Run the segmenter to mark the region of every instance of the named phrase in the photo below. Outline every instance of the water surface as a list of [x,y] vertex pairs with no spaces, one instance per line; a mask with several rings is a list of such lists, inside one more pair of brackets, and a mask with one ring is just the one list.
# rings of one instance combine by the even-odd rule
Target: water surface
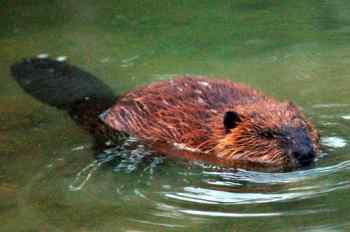
[[[160,1],[156,0],[124,1],[30,1],[5,1],[0,4],[0,81],[0,231],[254,231],[345,231],[350,229],[349,216],[350,163],[349,159],[350,121],[350,2],[343,0],[325,1],[275,1],[271,0],[199,1]],[[149,153],[141,146],[132,151],[105,151],[118,157],[111,163],[95,163],[92,139],[73,123],[67,114],[37,101],[22,91],[10,75],[9,66],[22,58],[48,52],[52,57],[67,56],[70,62],[95,75],[119,93],[152,81],[170,78],[177,74],[194,74],[229,79],[249,84],[281,100],[289,99],[299,105],[320,131],[322,138],[322,155],[313,168],[286,173],[266,173],[238,170],[223,170],[215,167],[157,158],[142,159]]]

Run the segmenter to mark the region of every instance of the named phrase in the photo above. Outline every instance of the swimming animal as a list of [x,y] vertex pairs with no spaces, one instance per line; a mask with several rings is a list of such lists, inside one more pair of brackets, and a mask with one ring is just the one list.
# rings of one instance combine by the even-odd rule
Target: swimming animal
[[299,109],[296,105],[289,101],[283,102],[278,101],[248,86],[227,80],[217,80],[202,76],[180,76],[171,80],[164,80],[137,87],[123,94],[116,96],[111,89],[89,73],[69,64],[48,58],[30,58],[11,66],[12,74],[23,89],[41,101],[68,112],[72,118],[95,138],[97,148],[103,148],[106,141],[120,133],[132,135],[140,140],[155,153],[173,157],[180,157],[192,160],[200,160],[229,167],[271,171],[280,170],[289,170],[301,167],[308,166],[313,163],[319,152],[319,134],[312,124]]

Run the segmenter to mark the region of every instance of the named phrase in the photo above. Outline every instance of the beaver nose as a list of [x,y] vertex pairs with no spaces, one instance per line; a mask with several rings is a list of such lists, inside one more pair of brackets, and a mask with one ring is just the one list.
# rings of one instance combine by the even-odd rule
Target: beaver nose
[[292,154],[301,166],[307,166],[311,164],[314,160],[316,156],[315,153],[311,147],[311,146],[300,145],[295,149],[293,149],[293,153]]
[[291,158],[297,162],[300,166],[307,166],[311,164],[314,160],[316,156],[316,153],[313,146],[313,143],[309,136],[307,132],[304,128],[289,128],[286,133],[288,136],[287,145],[288,143],[288,152]]
[[308,153],[295,153],[293,154],[296,159],[297,159],[298,163],[302,166],[308,166],[313,163],[314,159],[315,159],[315,155],[314,152],[310,152]]

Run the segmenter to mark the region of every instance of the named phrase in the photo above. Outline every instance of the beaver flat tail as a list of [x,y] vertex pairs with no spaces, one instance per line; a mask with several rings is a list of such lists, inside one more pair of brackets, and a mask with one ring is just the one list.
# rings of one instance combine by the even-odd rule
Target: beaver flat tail
[[110,88],[93,75],[63,61],[55,60],[47,57],[41,58],[36,57],[34,58],[28,58],[11,66],[11,73],[14,78],[22,89],[27,93],[41,102],[68,112],[72,119],[91,134],[98,140],[105,141],[107,127],[98,119],[98,115],[110,106],[115,100],[115,96]]
[[65,110],[69,109],[72,105],[76,105],[76,102],[80,101],[86,98],[99,98],[108,99],[112,102],[115,97],[111,89],[106,85],[90,73],[88,73],[77,67],[64,62],[48,58],[28,58],[11,66],[11,74],[22,88],[30,95],[42,102],[61,109]]

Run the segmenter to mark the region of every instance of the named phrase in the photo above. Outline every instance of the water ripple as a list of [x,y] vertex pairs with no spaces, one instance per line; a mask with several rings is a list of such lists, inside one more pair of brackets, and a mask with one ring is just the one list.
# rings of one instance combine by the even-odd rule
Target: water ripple
[[322,195],[341,189],[350,189],[350,181],[344,181],[339,183],[326,185],[318,185],[299,188],[294,188],[286,189],[290,192],[272,193],[262,193],[240,192],[229,192],[216,190],[197,187],[185,187],[183,192],[165,192],[164,195],[169,198],[184,201],[195,203],[205,204],[228,205],[256,204],[279,202],[285,202],[297,200],[313,199]]
[[219,217],[240,218],[247,218],[268,217],[274,217],[300,215],[305,215],[316,214],[322,212],[326,212],[328,213],[332,211],[330,210],[302,210],[296,211],[280,212],[276,212],[256,213],[243,213],[223,212],[214,211],[194,210],[181,210],[183,213],[192,215],[201,216]]
[[[151,210],[147,213],[155,218],[147,220],[135,219],[135,223],[147,224],[167,228],[173,228],[182,227],[181,222],[189,215],[198,223],[205,223],[205,219],[220,217],[225,218],[269,218],[283,216],[294,216],[326,214],[338,210],[332,206],[324,206],[323,199],[332,194],[337,194],[342,191],[350,190],[350,182],[346,177],[350,169],[350,159],[332,165],[320,166],[283,173],[270,173],[238,169],[225,169],[213,166],[198,165],[194,163],[192,167],[185,168],[188,163],[176,163],[156,158],[142,146],[129,139],[121,146],[105,151],[98,159],[79,172],[71,185],[69,190],[81,191],[91,177],[98,172],[101,166],[113,161],[113,171],[117,174],[134,176],[134,180],[129,183],[120,184],[116,182],[117,191],[115,196],[118,201],[127,202],[136,200],[148,205]],[[327,145],[328,140],[332,142],[329,146],[336,150],[343,147],[334,145],[334,138],[342,138],[333,136],[323,138],[323,145]],[[92,194],[99,194],[98,189]],[[173,220],[167,224],[167,220]]]

